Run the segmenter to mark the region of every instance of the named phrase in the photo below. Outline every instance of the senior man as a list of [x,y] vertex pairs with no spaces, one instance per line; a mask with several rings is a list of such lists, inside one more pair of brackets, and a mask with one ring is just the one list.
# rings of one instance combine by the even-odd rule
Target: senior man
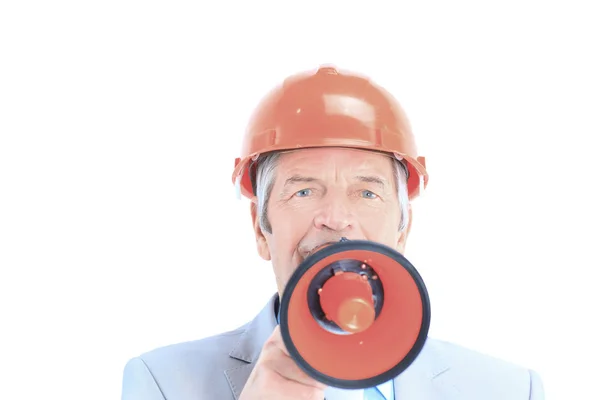
[[540,400],[544,398],[542,383],[535,371],[446,342],[428,338],[417,358],[398,376],[376,387],[360,390],[345,390],[329,387],[307,375],[290,356],[283,342],[277,319],[280,298],[291,275],[303,260],[322,245],[342,238],[367,240],[384,244],[403,254],[411,225],[411,202],[427,184],[428,177],[424,158],[419,156],[411,128],[402,108],[391,94],[367,78],[351,72],[342,72],[330,66],[323,66],[317,70],[296,74],[274,89],[261,101],[249,123],[243,142],[241,157],[235,160],[233,181],[243,195],[251,199],[251,215],[259,257],[272,263],[278,291],[252,321],[231,332],[195,341],[159,348],[131,359],[124,368],[122,400],[214,400],[357,399],[402,400]]

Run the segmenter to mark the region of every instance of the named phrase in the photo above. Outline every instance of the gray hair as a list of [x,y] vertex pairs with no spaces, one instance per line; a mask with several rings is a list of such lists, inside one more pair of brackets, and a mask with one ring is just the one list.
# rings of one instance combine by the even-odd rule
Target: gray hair
[[[270,153],[262,154],[257,158],[253,165],[256,165],[256,172],[252,177],[253,190],[257,197],[257,209],[260,226],[263,231],[268,233],[272,233],[272,228],[267,215],[267,207],[270,196],[275,180],[275,172],[281,152],[270,152]],[[401,220],[399,230],[402,231],[406,229],[408,225],[408,208],[409,202],[407,185],[408,173],[406,165],[395,157],[391,157],[394,168],[393,169],[401,212]]]

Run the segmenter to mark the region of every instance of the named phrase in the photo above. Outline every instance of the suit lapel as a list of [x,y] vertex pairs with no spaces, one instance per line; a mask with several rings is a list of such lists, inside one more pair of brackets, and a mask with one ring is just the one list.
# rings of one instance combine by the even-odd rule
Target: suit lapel
[[229,356],[245,363],[243,364],[226,370],[225,373],[231,389],[236,400],[238,399],[245,384],[259,356],[265,342],[272,333],[277,324],[275,317],[275,307],[278,294],[274,294],[258,315],[250,322],[247,325],[239,340],[230,352]]
[[396,400],[408,399],[423,400],[454,400],[459,398],[457,389],[453,385],[450,379],[451,375],[450,364],[445,360],[437,342],[431,339],[427,339],[425,346],[414,362],[400,375],[394,379],[394,392]]

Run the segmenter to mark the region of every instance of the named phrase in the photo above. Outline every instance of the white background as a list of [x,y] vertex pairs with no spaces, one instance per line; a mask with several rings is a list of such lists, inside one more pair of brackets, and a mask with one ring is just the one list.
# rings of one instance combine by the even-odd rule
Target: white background
[[258,2],[145,1],[4,1],[0,7],[0,377],[2,398],[119,399],[122,369],[128,358],[161,345],[196,339],[237,327],[257,313],[275,290],[270,268],[255,252],[247,201],[236,200],[230,178],[247,118],[262,95],[287,75],[326,63],[367,74],[397,96],[409,115],[431,175],[429,191],[416,202],[413,229],[406,254],[422,274],[430,292],[433,312],[431,334],[537,370],[544,380],[548,399],[590,398],[597,395],[598,363],[598,206],[600,71],[598,14],[593,1],[406,1],[374,2],[368,7],[344,1]]

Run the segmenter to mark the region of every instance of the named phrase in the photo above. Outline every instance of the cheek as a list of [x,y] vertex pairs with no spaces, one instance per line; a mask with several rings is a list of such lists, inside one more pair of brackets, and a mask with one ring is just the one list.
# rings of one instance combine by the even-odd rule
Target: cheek
[[359,218],[361,227],[367,239],[395,246],[395,242],[400,234],[399,230],[400,222],[400,211],[385,209],[381,208],[375,212],[365,213]]
[[279,258],[290,257],[296,249],[299,243],[309,230],[312,225],[312,215],[309,210],[297,208],[288,210],[279,210],[273,213],[271,217],[271,223],[273,235],[271,235],[273,246],[271,250],[279,254]]
[[299,257],[297,254],[297,248],[300,242],[309,230],[311,225],[311,221],[305,214],[299,213],[289,213],[274,212],[271,219],[272,234],[267,238],[271,256],[272,264],[279,284],[284,285],[289,279],[300,261]]

